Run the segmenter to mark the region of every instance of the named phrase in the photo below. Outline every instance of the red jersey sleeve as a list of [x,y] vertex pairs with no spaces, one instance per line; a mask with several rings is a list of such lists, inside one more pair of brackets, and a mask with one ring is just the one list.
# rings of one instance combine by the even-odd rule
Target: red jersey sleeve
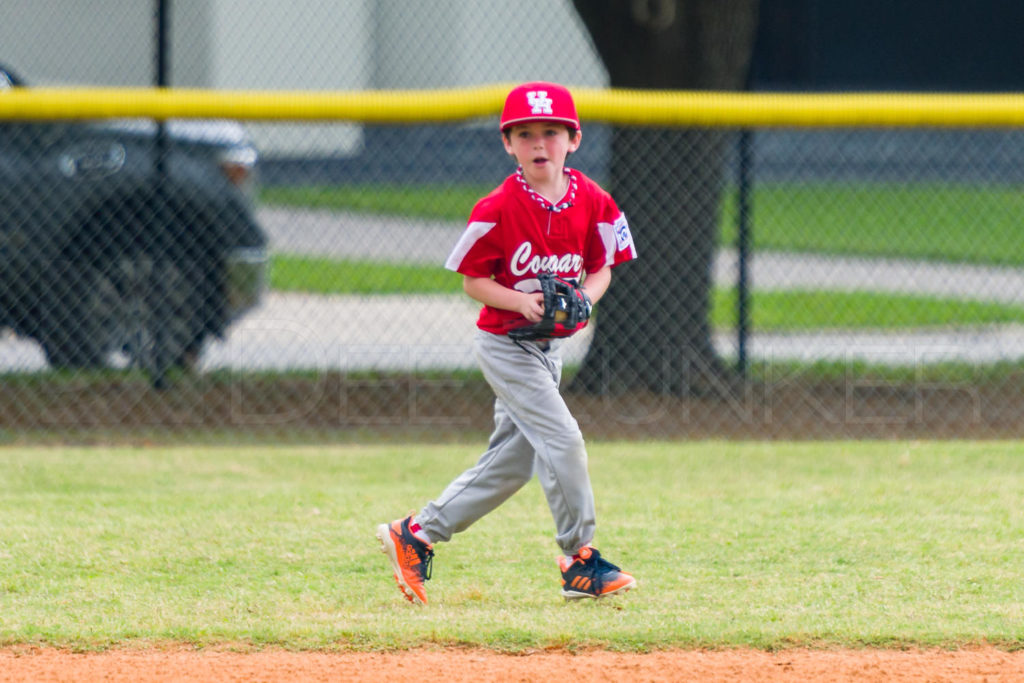
[[595,272],[607,266],[613,267],[636,258],[637,252],[626,218],[610,195],[596,184],[592,184],[594,214],[593,223],[594,232],[587,241],[587,248],[584,257],[584,264],[586,272]]
[[495,192],[478,201],[471,213],[465,230],[451,252],[445,264],[445,268],[472,277],[489,277],[497,273],[500,268],[503,255],[502,245],[497,237],[498,233],[495,229],[500,219],[500,198]]

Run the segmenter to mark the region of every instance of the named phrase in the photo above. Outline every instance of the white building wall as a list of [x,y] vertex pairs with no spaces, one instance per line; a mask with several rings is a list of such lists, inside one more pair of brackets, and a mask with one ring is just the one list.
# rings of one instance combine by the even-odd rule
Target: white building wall
[[415,0],[377,0],[376,85],[382,88],[441,87],[481,85],[485,83],[536,80],[552,80],[568,84],[601,86],[607,82],[607,74],[591,44],[588,33],[568,0]]
[[[584,85],[606,84],[606,74],[568,0],[250,0],[171,0],[171,85],[228,89],[288,89],[341,90],[454,87],[537,79]],[[0,60],[35,85],[79,84],[144,87],[154,82],[155,0],[0,0]],[[321,153],[355,153],[360,147],[359,125],[298,125],[253,123],[248,125],[264,152]]]
[[87,84],[118,86],[138,86],[152,84],[155,65],[153,46],[153,3],[136,0],[1,0],[0,5],[0,60],[31,83],[42,85]]
[[[289,90],[364,90],[372,85],[373,0],[347,0],[343,2],[319,0],[290,0],[283,2],[244,0],[187,0],[194,3],[206,3],[210,9],[208,42],[215,46],[207,60],[204,87],[223,89]],[[247,125],[262,150],[273,153],[287,150],[289,154],[350,154],[360,151],[362,126],[347,124],[308,124],[297,125],[252,123]]]

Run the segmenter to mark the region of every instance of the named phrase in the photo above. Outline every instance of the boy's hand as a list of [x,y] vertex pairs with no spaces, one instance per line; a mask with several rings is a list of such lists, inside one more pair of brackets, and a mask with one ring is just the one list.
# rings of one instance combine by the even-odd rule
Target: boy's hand
[[[563,278],[548,272],[544,272],[537,275],[542,288],[536,308],[525,307],[520,311],[527,319],[527,323],[508,330],[508,336],[515,341],[530,341],[571,336],[587,325],[592,311],[592,303],[587,294],[573,280]],[[527,314],[540,311],[540,317],[534,318]]]
[[543,317],[544,311],[544,296],[542,292],[536,292],[532,293],[523,293],[521,297],[521,306],[516,310],[529,321],[533,323],[539,322]]

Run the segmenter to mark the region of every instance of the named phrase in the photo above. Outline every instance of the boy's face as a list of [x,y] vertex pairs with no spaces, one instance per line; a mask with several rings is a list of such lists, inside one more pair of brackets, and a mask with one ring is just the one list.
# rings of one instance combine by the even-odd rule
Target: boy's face
[[564,124],[538,121],[512,126],[502,138],[507,152],[514,157],[521,166],[528,181],[542,182],[560,177],[568,154],[577,150],[580,144],[581,132],[577,130],[572,137]]

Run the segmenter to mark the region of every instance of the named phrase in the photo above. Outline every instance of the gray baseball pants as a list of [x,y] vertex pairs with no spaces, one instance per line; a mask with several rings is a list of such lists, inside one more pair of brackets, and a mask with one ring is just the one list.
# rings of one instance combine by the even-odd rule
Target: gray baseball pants
[[527,483],[536,471],[555,522],[557,542],[563,552],[571,555],[593,540],[596,526],[594,500],[587,467],[587,456],[582,433],[559,392],[562,364],[559,351],[560,341],[515,343],[507,337],[478,330],[474,339],[474,353],[486,379],[496,395],[494,415],[495,425],[487,450],[475,465],[453,480],[439,497],[425,506],[415,519],[434,542],[445,542],[497,507]]

